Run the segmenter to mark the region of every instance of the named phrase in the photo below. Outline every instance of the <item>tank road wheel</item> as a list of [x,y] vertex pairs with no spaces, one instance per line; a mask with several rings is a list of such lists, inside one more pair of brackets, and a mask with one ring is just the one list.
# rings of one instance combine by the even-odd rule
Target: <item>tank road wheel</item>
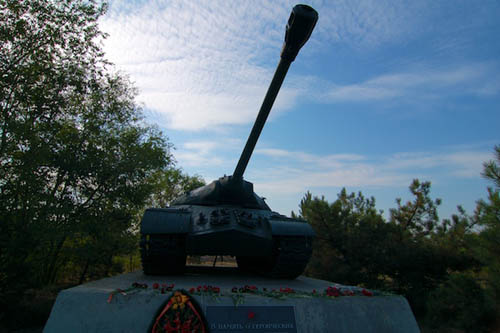
[[263,274],[275,278],[279,278],[294,279],[303,273],[307,265],[312,253],[312,237],[296,236],[273,236],[273,251],[272,255],[264,259],[260,269]]
[[185,239],[185,234],[153,234],[151,235],[141,235],[140,249],[141,251],[141,260],[144,274],[149,275],[163,275],[180,274],[184,273],[186,262]]

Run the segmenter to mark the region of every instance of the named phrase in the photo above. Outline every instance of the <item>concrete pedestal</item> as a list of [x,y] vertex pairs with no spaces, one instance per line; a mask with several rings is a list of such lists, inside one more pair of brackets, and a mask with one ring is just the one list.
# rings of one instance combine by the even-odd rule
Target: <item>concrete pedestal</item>
[[[225,268],[191,267],[184,276],[144,276],[141,271],[99,280],[62,291],[58,296],[48,321],[44,329],[45,333],[56,332],[146,332],[159,308],[167,299],[171,293],[162,294],[157,290],[152,290],[153,283],[175,284],[174,289],[188,289],[202,285],[209,285],[219,287],[222,295],[216,298],[206,295],[194,296],[200,305],[203,312],[218,310],[214,307],[235,307],[231,288],[252,285],[269,290],[289,287],[295,290],[309,292],[313,291],[322,292],[329,286],[335,286],[345,289],[350,287],[337,285],[328,281],[313,279],[301,276],[295,280],[279,280],[241,273],[236,268]],[[312,297],[279,299],[258,295],[245,294],[241,307],[255,310],[273,307],[285,307],[292,311],[296,326],[289,332],[420,332],[406,299],[400,296],[345,296],[336,298]],[[287,330],[265,329],[263,325],[241,329],[238,325],[223,331],[207,318],[214,331],[221,332],[282,332]],[[107,302],[110,293],[118,288],[127,289],[135,282],[148,284],[148,289],[126,295],[116,294],[111,302]]]

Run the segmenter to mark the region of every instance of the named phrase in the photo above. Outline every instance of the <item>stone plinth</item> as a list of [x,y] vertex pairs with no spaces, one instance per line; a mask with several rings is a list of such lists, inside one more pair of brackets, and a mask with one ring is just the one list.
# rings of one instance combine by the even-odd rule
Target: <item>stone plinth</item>
[[[321,292],[335,283],[301,276],[295,280],[279,280],[241,273],[235,268],[221,268],[191,267],[184,276],[144,276],[141,271],[99,280],[62,291],[58,296],[43,332],[146,332],[159,309],[171,293],[162,294],[150,288],[155,282],[175,285],[175,289],[188,289],[202,285],[218,286],[221,290],[221,296],[217,298],[203,295],[194,297],[198,302],[203,312],[215,313],[223,308],[214,307],[235,307],[235,302],[231,288],[252,285],[269,290],[289,287],[298,291],[312,292],[314,290]],[[296,326],[288,332],[420,332],[406,299],[400,296],[346,296],[333,299],[324,297],[287,297],[280,299],[258,295],[245,294],[240,310],[253,310],[259,316],[259,310],[272,314],[274,306],[287,310],[293,317]],[[223,330],[224,326],[207,318],[213,332],[284,332],[288,330],[272,330],[272,326],[261,324],[241,327],[235,317],[233,329]],[[123,289],[129,288],[133,282],[147,283],[148,289],[126,295],[116,294],[110,303],[107,302],[110,293],[118,288]],[[336,285],[344,290],[351,287]]]

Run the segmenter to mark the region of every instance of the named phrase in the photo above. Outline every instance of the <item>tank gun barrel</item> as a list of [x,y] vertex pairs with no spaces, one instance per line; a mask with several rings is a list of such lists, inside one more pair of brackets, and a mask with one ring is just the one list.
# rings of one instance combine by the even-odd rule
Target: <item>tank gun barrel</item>
[[233,173],[233,179],[242,179],[243,175],[268,116],[288,70],[290,65],[295,59],[300,49],[308,40],[313,30],[318,18],[318,13],[312,8],[306,5],[297,5],[293,8],[286,27],[285,39],[281,54],[281,58],[270,85],[264,99],[252,129],[237,165]]

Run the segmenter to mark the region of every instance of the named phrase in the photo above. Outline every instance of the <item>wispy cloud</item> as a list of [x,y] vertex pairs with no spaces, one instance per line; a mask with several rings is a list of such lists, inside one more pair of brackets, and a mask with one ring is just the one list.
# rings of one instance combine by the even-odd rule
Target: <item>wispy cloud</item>
[[[258,1],[247,2],[207,1],[112,1],[109,12],[100,22],[102,29],[110,34],[105,43],[106,55],[131,77],[140,90],[139,100],[148,108],[163,115],[164,126],[176,129],[198,130],[233,124],[244,124],[252,121],[272,76],[283,39],[285,25],[293,3],[289,1],[280,2]],[[402,29],[396,29],[408,16],[408,7],[385,3],[368,1],[362,2],[342,1],[333,6],[328,6],[321,3],[313,4],[320,12],[320,20],[310,43],[318,45],[330,40],[356,42],[365,40],[375,43],[391,38]],[[293,108],[298,99],[310,95],[309,91],[300,84],[304,79],[291,74],[277,99],[274,114]],[[362,86],[340,88],[330,95],[346,96],[362,93],[368,95],[381,94]]]
[[220,145],[214,141],[197,141],[195,142],[187,142],[182,145],[182,147],[177,149],[174,153],[175,158],[179,162],[184,166],[192,166],[207,165],[216,166],[221,165],[225,162],[215,154],[213,154],[214,150]]
[[[217,140],[205,140],[187,141],[176,147],[173,153],[176,160],[182,167],[210,169],[211,168],[222,173],[228,172],[234,165],[234,160],[237,156],[234,152],[243,148],[243,140],[225,137]],[[228,159],[226,155],[234,156]],[[216,173],[216,177],[223,175]]]
[[[110,13],[101,21],[101,28],[110,34],[104,45],[108,57],[129,75],[141,91],[139,99],[146,107],[164,115],[167,127],[194,130],[229,124],[243,124],[252,121],[272,75],[273,68],[263,65],[261,59],[271,58],[277,61],[283,36],[284,27],[290,7],[282,5],[276,6],[266,2],[261,4],[234,2],[194,1],[159,1],[139,3],[125,11],[123,2],[112,2]],[[276,109],[288,109],[299,92],[295,87],[285,87],[276,103]]]
[[349,42],[347,43],[362,46],[375,46],[385,42],[400,40],[413,31],[415,26],[419,23],[419,16],[414,14],[417,12],[421,13],[427,5],[422,1],[404,2],[400,2],[373,0],[341,0],[331,4],[325,3],[319,4],[318,8],[321,14],[321,23],[318,28],[321,37],[328,41]]
[[256,154],[262,154],[271,158],[283,160],[285,158],[292,162],[282,161],[281,166],[261,170],[253,173],[252,177],[262,191],[276,195],[287,193],[303,193],[314,188],[343,187],[368,187],[372,186],[381,187],[405,187],[415,178],[434,181],[449,178],[478,178],[482,169],[482,162],[491,159],[492,153],[477,151],[424,152],[418,153],[399,153],[377,158],[358,155],[335,155],[323,156],[304,153],[272,149],[256,150]]
[[271,149],[257,149],[255,153],[274,158],[278,158],[282,160],[287,159],[294,162],[304,163],[303,167],[324,168],[333,168],[340,167],[346,163],[356,162],[364,159],[363,156],[355,154],[335,154],[323,156],[320,156],[304,152],[290,151],[279,149]]
[[462,94],[475,95],[490,95],[497,94],[500,90],[496,76],[490,74],[492,69],[488,64],[472,64],[446,70],[442,69],[432,70],[417,70],[413,72],[385,74],[357,84],[346,85],[342,86],[335,86],[328,91],[324,97],[327,102],[340,101],[368,101],[392,99],[404,97],[405,98],[418,96],[419,99],[444,97],[445,98]]
[[[147,108],[161,115],[162,125],[171,128],[185,130],[217,129],[223,126],[249,123],[253,121],[277,63],[287,18],[294,3],[290,1],[273,2],[262,0],[249,2],[233,1],[123,1],[113,0],[109,12],[101,21],[101,28],[110,34],[104,45],[108,58],[129,75],[140,91],[139,99]],[[464,93],[480,95],[498,94],[500,90],[499,72],[484,64],[476,64],[439,69],[419,68],[405,72],[386,73],[362,82],[344,85],[318,76],[299,77],[294,73],[290,74],[276,101],[273,115],[292,109],[298,101],[310,98],[318,99],[325,103],[368,101],[374,102],[388,99],[443,98]],[[311,1],[321,17],[303,56],[331,48],[331,43],[342,43],[357,47],[373,48],[385,43],[410,39],[428,29],[433,17],[433,3],[424,1],[397,3],[386,1],[365,0],[361,1],[342,0],[334,2]],[[446,25],[452,24],[441,20]]]

